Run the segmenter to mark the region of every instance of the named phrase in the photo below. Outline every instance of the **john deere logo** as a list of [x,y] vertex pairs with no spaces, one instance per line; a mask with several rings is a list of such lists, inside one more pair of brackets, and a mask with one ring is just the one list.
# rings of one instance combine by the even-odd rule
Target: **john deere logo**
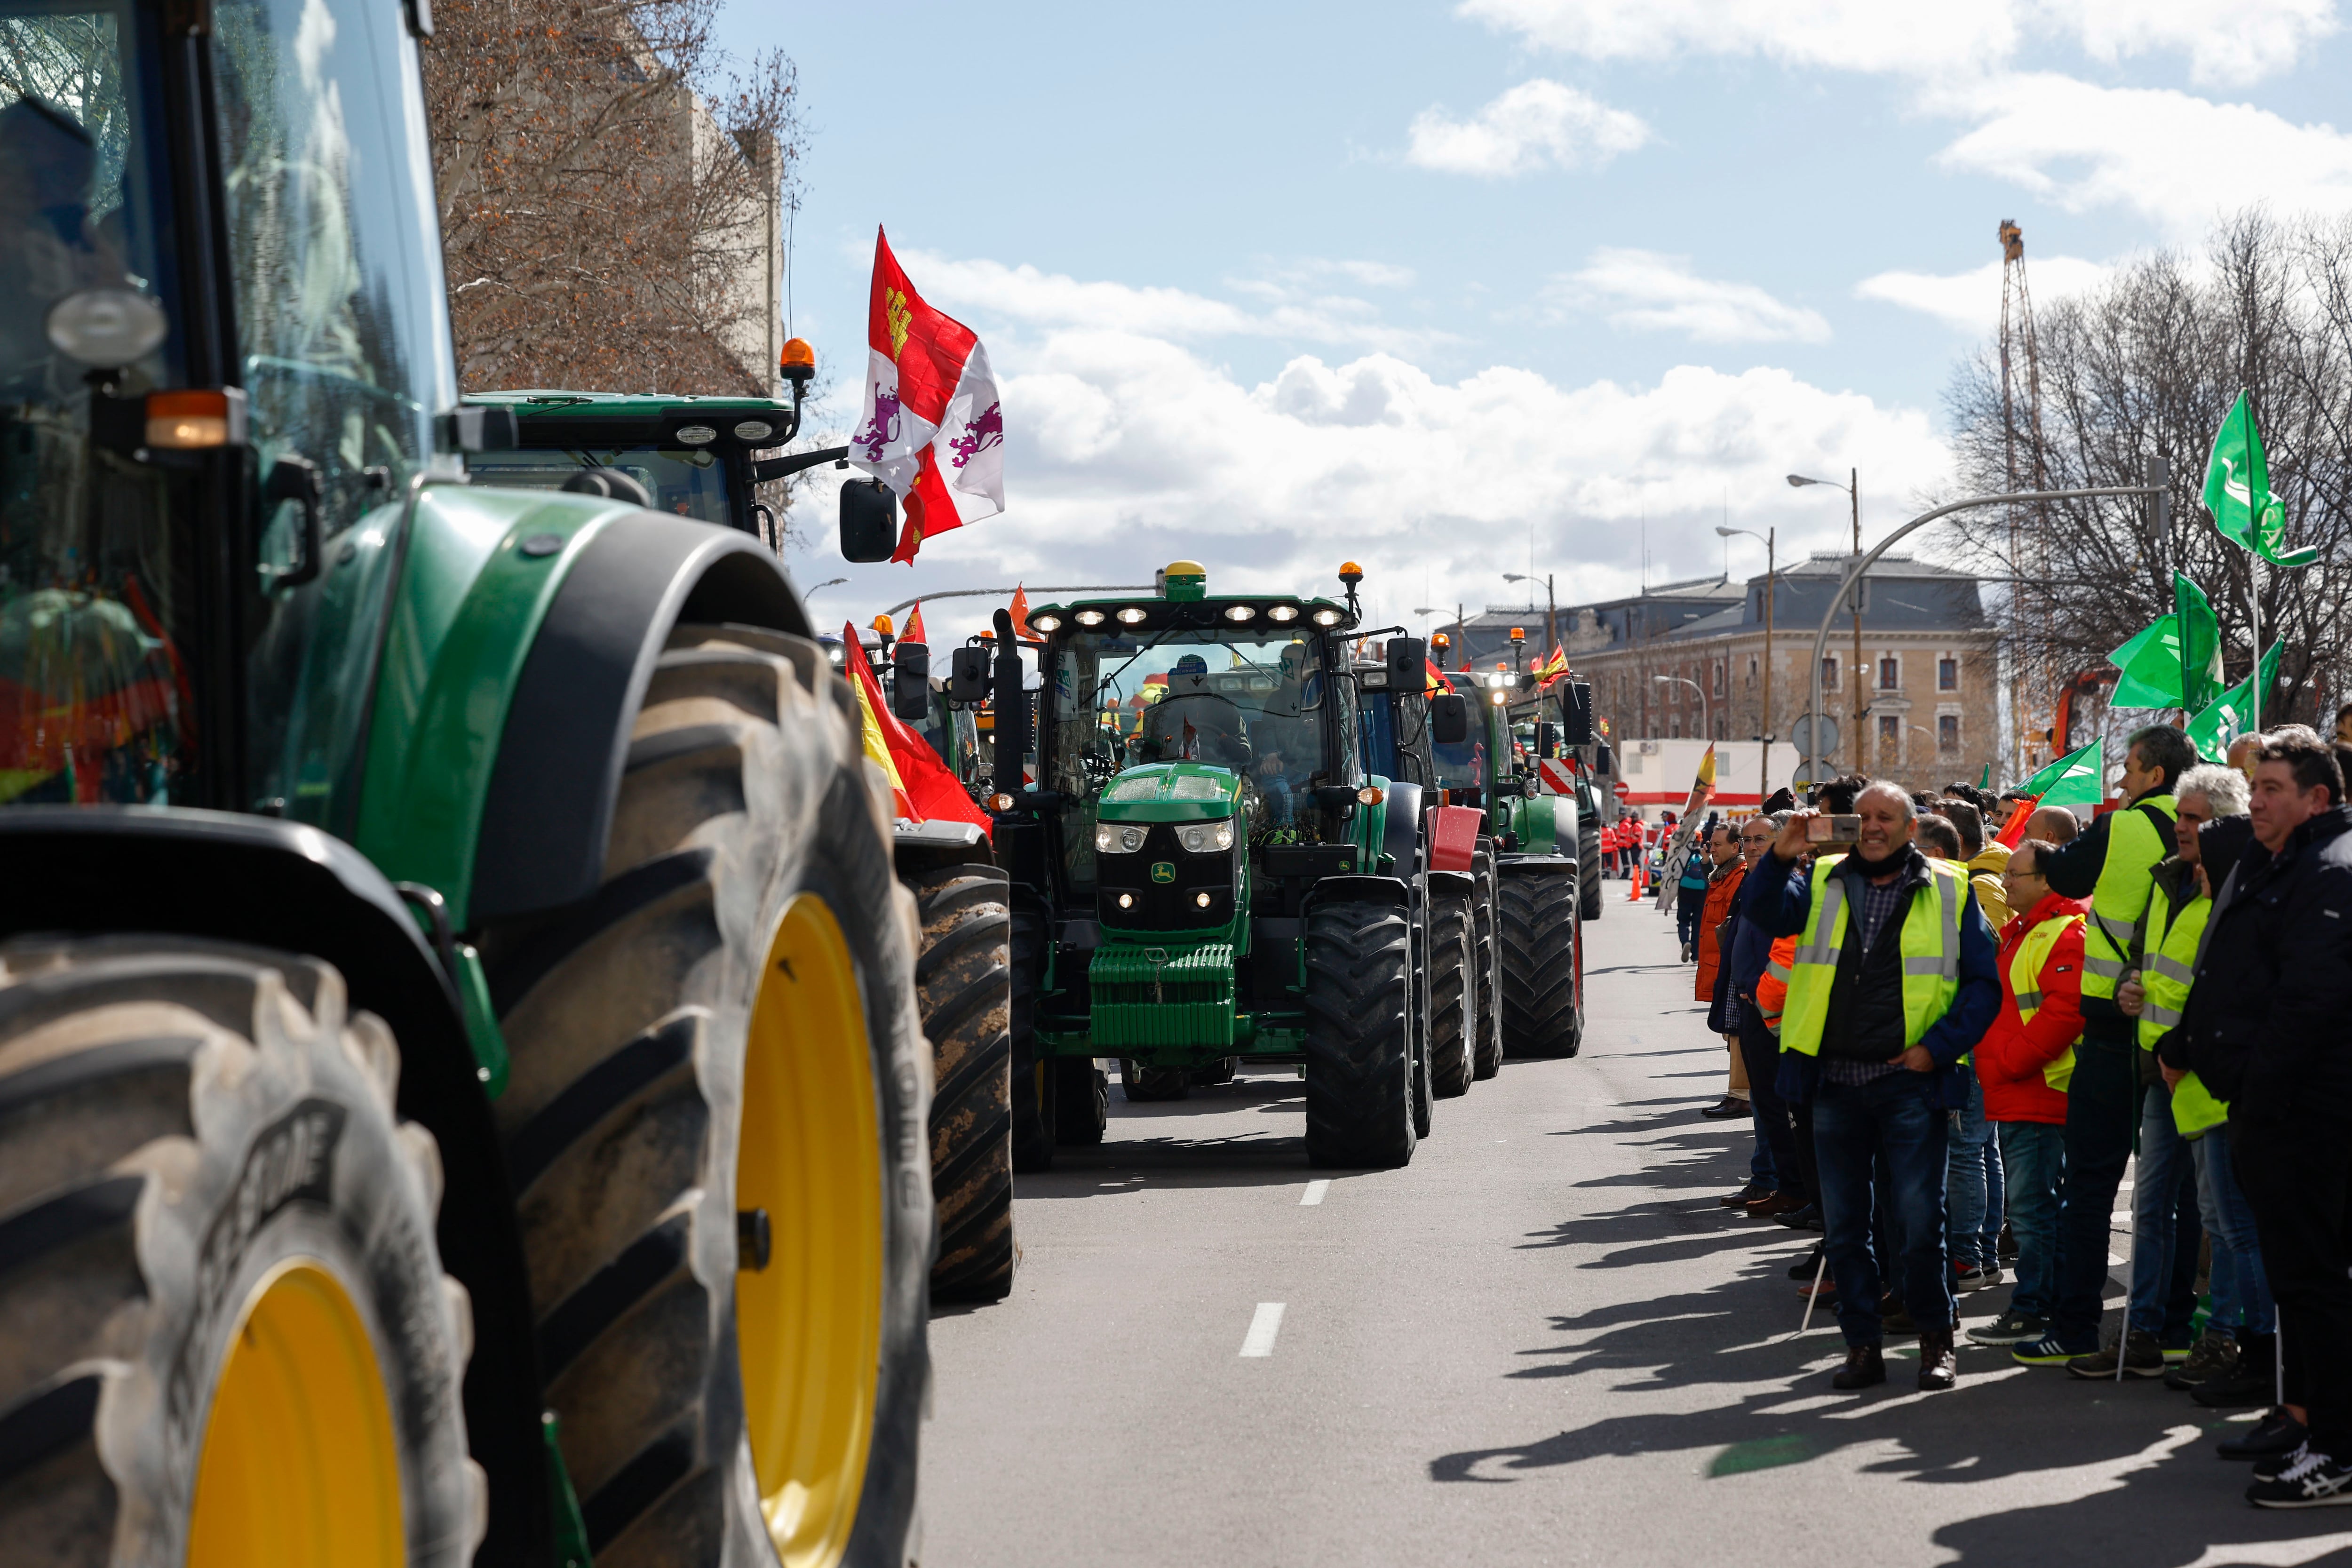
[[1172,883],[1175,879],[1175,868],[1172,862],[1159,862],[1153,864],[1150,869],[1151,879],[1157,883]]

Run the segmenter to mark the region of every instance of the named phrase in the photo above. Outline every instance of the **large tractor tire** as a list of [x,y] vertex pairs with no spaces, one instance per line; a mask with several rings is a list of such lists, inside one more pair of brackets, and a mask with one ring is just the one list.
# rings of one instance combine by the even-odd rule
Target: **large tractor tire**
[[938,1216],[939,1246],[930,1278],[934,1300],[998,1301],[1011,1290],[1017,1258],[1013,1213],[1009,958],[1010,903],[1006,873],[990,865],[937,868],[909,879],[923,932],[915,976],[923,1031],[930,1045],[935,1078],[929,1121],[932,1194]]
[[433,1137],[394,1113],[399,1047],[373,1015],[347,1016],[341,974],[313,959],[185,939],[131,936],[77,942],[32,939],[0,948],[0,1538],[8,1562],[39,1565],[357,1563],[463,1568],[481,1536],[486,1483],[468,1456],[460,1396],[472,1326],[467,1293],[442,1271],[434,1237],[442,1172]]
[[1513,1058],[1568,1058],[1578,1053],[1582,1031],[1578,878],[1550,869],[1515,872],[1507,864],[1501,869],[1499,908],[1505,1051]]
[[1598,826],[1588,817],[1580,826],[1579,848],[1579,877],[1581,919],[1588,921],[1599,920],[1606,902]]
[[1179,1100],[1187,1098],[1191,1087],[1189,1070],[1182,1068],[1143,1067],[1131,1058],[1120,1058],[1121,1086],[1125,1098],[1131,1102],[1153,1102]]
[[1409,1163],[1416,1147],[1414,1068],[1409,1013],[1414,1005],[1407,912],[1391,904],[1336,900],[1313,908],[1307,920],[1305,964],[1307,1147],[1316,1165],[1391,1169]]
[[1429,1070],[1431,1092],[1438,1099],[1459,1097],[1469,1092],[1474,1070],[1472,1057],[1478,1028],[1473,932],[1474,898],[1467,894],[1433,890],[1428,901],[1430,1010]]
[[1058,1140],[1057,1084],[1051,1063],[1035,1055],[1034,1031],[1034,998],[1045,971],[1045,922],[1036,912],[1016,910],[1011,918],[1011,1035],[1012,1157],[1015,1174],[1039,1173],[1051,1169]]
[[497,1111],[518,1203],[547,1391],[597,1566],[904,1563],[913,1520],[919,1425],[928,1393],[928,1283],[935,1228],[925,1133],[932,1064],[916,1016],[914,899],[893,876],[885,793],[861,755],[855,700],[805,639],[736,626],[681,626],[671,634],[645,692],[613,817],[603,886],[580,906],[486,931],[482,948],[513,1065]]
[[1098,1146],[1104,1140],[1108,1121],[1108,1076],[1092,1058],[1057,1058],[1053,1063],[1056,1142],[1065,1146]]
[[1194,1088],[1216,1087],[1234,1082],[1237,1078],[1239,1057],[1221,1058],[1203,1066],[1189,1069],[1187,1081]]
[[1478,1080],[1497,1076],[1504,1059],[1500,995],[1500,947],[1497,928],[1498,887],[1492,849],[1480,847],[1473,856],[1475,895],[1473,928],[1476,1032],[1473,1058],[1473,1075]]

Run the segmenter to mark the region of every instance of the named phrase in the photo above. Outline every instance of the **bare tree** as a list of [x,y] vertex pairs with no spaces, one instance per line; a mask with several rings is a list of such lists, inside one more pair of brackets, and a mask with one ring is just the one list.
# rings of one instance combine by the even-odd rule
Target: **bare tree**
[[[2256,209],[2227,221],[2210,237],[2201,264],[2174,251],[2129,261],[2101,287],[2059,303],[2040,320],[2042,463],[2053,489],[2136,484],[2150,454],[2170,458],[2173,472],[2169,525],[2154,534],[2139,501],[2068,501],[2013,518],[1995,510],[1957,514],[1948,534],[1974,563],[2014,581],[2001,616],[2010,654],[2053,682],[2104,663],[2108,653],[2172,607],[2172,572],[2183,571],[2207,592],[2221,621],[2228,680],[2242,680],[2252,667],[2248,610],[2252,557],[2216,531],[2199,500],[2210,441],[2241,388],[2250,391],[2291,545],[2317,545],[2321,560],[2304,570],[2261,570],[2260,615],[2263,645],[2284,641],[2280,686],[2264,710],[2303,715],[2344,689],[2352,575],[2352,219],[2285,223]],[[1948,395],[1961,489],[1980,493],[2006,489],[2005,445],[2030,433],[2006,426],[1997,357],[1989,347],[1961,364]],[[2027,692],[2028,710],[2047,709],[2048,692]]]
[[594,391],[773,392],[771,335],[778,222],[796,205],[802,136],[794,67],[779,52],[738,66],[711,39],[717,0],[441,0],[424,67],[460,377],[467,391],[545,384]]

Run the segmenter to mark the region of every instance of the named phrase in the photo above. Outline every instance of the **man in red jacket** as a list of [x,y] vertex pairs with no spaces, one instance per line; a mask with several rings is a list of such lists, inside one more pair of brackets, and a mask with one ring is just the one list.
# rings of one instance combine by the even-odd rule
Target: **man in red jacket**
[[2040,873],[2043,857],[2055,852],[2050,841],[2028,838],[2018,846],[2002,874],[2005,901],[2017,914],[2000,932],[1999,966],[2003,994],[2000,1013],[1972,1054],[1988,1119],[1996,1128],[2005,1177],[2007,1216],[2018,1247],[2016,1282],[2009,1310],[1992,1322],[1968,1331],[1969,1340],[1984,1345],[2015,1345],[2041,1340],[2054,1305],[2056,1227],[2068,1102],[2066,1088],[2082,1027],[2081,991],[2086,902],[2054,894]]

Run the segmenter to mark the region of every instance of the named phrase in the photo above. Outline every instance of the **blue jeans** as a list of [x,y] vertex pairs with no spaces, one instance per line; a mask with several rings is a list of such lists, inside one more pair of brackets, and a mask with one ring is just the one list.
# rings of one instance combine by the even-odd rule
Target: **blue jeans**
[[2047,1320],[2054,1305],[2058,1198],[2064,1167],[2064,1130],[2055,1123],[2005,1121],[1995,1124],[2005,1180],[2007,1215],[2018,1249],[2010,1311],[2027,1317]]
[[[1878,1345],[1883,1337],[1878,1302],[1885,1286],[1895,1279],[1906,1310],[1923,1330],[1949,1331],[1957,1318],[1945,1243],[1945,1187],[1948,1164],[1948,1115],[1930,1105],[1935,1076],[1903,1070],[1856,1087],[1822,1079],[1813,1105],[1812,1119],[1828,1268],[1836,1285],[1840,1329],[1851,1345]],[[1884,1172],[1890,1244],[1900,1268],[1883,1269],[1873,1243],[1873,1165]]]
[[1773,1190],[1780,1190],[1780,1184],[1768,1138],[1765,1119],[1754,1098],[1754,1092],[1751,1086],[1750,1103],[1753,1141],[1750,1166],[1751,1182]]
[[1985,1120],[1982,1087],[1972,1070],[1968,1077],[1970,1101],[1965,1110],[1948,1113],[1950,1125],[1948,1177],[1950,1248],[1954,1263],[1992,1268],[1998,1263],[1995,1243],[2000,1224],[1998,1157],[1989,1153],[1992,1146],[1991,1125]]
[[2275,1324],[2275,1309],[2262,1258],[2252,1212],[2235,1177],[2230,1146],[2223,1130],[2216,1127],[2192,1142],[2202,1223],[2211,1237],[2211,1323],[2233,1331],[2240,1339],[2273,1333]]
[[2194,1281],[2200,1233],[2194,1160],[2189,1142],[2179,1136],[2171,1115],[2169,1092],[2161,1084],[2144,1088],[2137,1164],[2136,1168],[2128,1327],[2156,1335],[2168,1349],[2187,1346],[2196,1302]]
[[2139,1121],[2138,1049],[2129,1031],[2130,1020],[2111,1016],[2089,1020],[2075,1048],[2076,1067],[2069,1087],[2056,1269],[2056,1300],[2052,1312],[2051,1333],[2063,1349],[2079,1355],[2096,1352],[2108,1274],[2112,1212]]
[[1679,939],[1685,947],[1694,944],[1699,938],[1699,926],[1703,916],[1706,889],[1703,887],[1695,889],[1686,886],[1679,887],[1676,910]]

